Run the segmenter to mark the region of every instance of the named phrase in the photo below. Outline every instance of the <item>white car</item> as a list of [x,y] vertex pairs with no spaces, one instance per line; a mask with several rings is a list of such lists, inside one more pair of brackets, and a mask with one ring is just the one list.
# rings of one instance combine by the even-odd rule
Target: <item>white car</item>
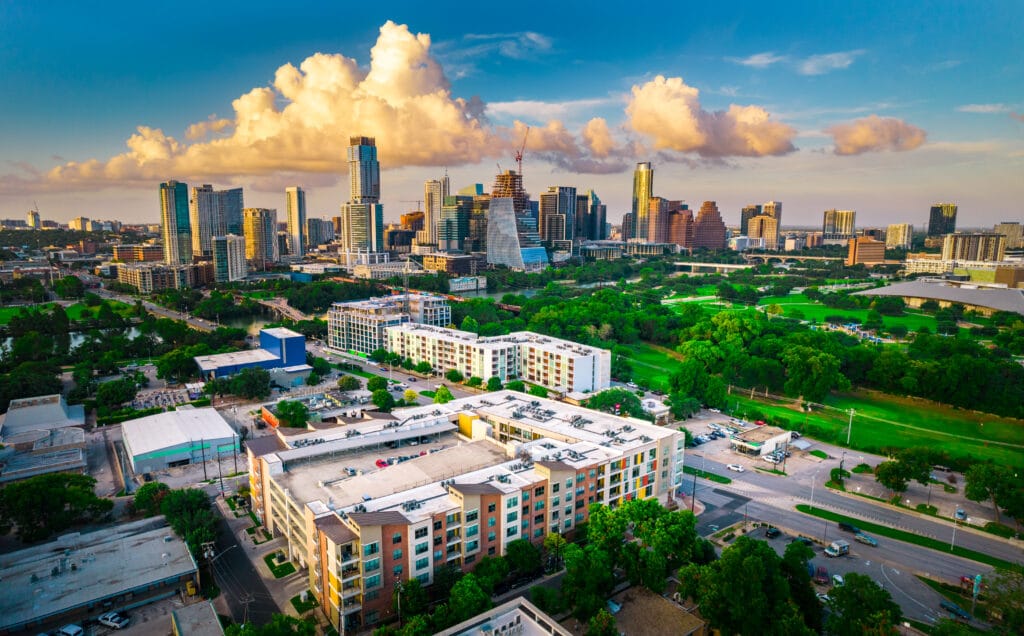
[[121,629],[128,626],[130,620],[117,612],[109,612],[102,615],[98,618],[98,622],[103,625],[115,629]]
[[729,464],[725,467],[727,467],[727,469],[737,472],[741,472],[739,473],[745,472],[745,468],[741,465],[737,464]]

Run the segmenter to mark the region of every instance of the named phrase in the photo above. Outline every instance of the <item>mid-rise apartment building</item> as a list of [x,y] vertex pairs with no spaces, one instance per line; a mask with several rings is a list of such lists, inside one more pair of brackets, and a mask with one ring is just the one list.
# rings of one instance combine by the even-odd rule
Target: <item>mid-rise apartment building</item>
[[353,351],[368,354],[380,348],[388,348],[386,329],[410,322],[441,326],[451,324],[451,307],[445,297],[425,294],[402,294],[359,301],[334,303],[328,312],[328,333],[327,344],[329,348],[341,351]]
[[113,259],[124,263],[137,262],[158,262],[163,260],[164,254],[163,245],[130,244],[128,245],[117,245],[113,246]]
[[[669,498],[683,480],[684,433],[675,430],[511,391],[501,391],[445,403],[395,410],[392,420],[374,420],[297,435],[256,438],[246,445],[253,510],[271,532],[286,539],[288,557],[308,573],[310,587],[331,624],[352,631],[391,617],[391,596],[396,584],[413,578],[428,586],[443,567],[470,570],[483,557],[504,554],[510,542],[522,539],[539,542],[550,532],[571,534],[579,524],[588,520],[590,504],[601,503],[614,507],[632,499]],[[372,468],[382,443],[407,444],[410,440],[431,447],[424,455],[380,469]]]
[[990,233],[954,233],[945,235],[941,257],[946,260],[979,261],[1002,261],[1005,255],[1006,243],[1006,236],[1002,234]]
[[118,282],[134,286],[142,293],[146,294],[165,289],[183,289],[190,288],[193,283],[193,266],[187,265],[154,264],[123,264],[118,267]]
[[912,245],[913,233],[913,229],[912,225],[905,223],[899,224],[890,224],[887,228],[885,238],[886,248],[896,249],[897,248],[910,249]]
[[441,371],[456,369],[467,377],[477,376],[485,381],[492,377],[498,377],[503,381],[519,379],[560,392],[594,392],[609,388],[611,353],[607,350],[530,332],[514,332],[504,336],[481,337],[474,333],[420,324],[401,324],[387,329],[388,350],[409,358],[415,363],[426,361],[435,369]]

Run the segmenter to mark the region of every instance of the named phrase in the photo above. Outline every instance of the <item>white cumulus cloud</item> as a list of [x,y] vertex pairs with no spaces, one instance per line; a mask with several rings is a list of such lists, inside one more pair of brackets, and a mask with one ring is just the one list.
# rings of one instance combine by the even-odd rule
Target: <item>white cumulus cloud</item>
[[838,155],[855,155],[868,152],[887,151],[906,151],[918,148],[925,142],[927,134],[923,129],[896,118],[880,118],[876,114],[849,122],[835,125],[825,130],[833,137],[835,146],[834,152]]
[[770,114],[760,106],[731,105],[727,111],[706,111],[701,107],[698,89],[685,84],[682,78],[668,78],[658,76],[644,85],[632,87],[632,97],[626,109],[629,127],[653,141],[655,149],[682,152],[695,152],[706,157],[782,155],[796,150],[791,141],[797,133],[791,126],[771,119]]
[[832,71],[845,69],[852,65],[856,58],[865,53],[865,50],[855,50],[815,55],[810,56],[803,60],[798,66],[798,71],[804,75],[821,75]]
[[1010,112],[1010,107],[1005,104],[999,103],[989,103],[987,104],[969,104],[958,106],[955,110],[959,112],[978,114],[1001,114]]
[[749,56],[745,58],[733,58],[735,57],[725,58],[729,61],[745,66],[756,68],[765,68],[777,63],[788,60],[787,56],[781,55],[777,55],[773,52],[761,52]]

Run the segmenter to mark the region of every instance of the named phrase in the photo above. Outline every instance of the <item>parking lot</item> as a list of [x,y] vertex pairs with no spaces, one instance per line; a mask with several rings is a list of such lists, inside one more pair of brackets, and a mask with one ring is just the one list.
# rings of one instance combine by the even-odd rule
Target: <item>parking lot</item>
[[160,389],[140,391],[132,403],[132,407],[139,410],[157,407],[173,407],[190,402],[188,392],[184,389],[173,389],[165,388]]

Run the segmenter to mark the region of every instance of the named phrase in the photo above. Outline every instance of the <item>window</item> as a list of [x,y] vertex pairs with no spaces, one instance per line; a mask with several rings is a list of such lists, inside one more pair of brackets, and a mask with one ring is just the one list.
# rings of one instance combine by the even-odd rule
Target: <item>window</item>
[[571,528],[572,522],[572,520],[570,519],[566,519],[564,523],[564,527],[567,529]]
[[422,527],[415,530],[415,539],[421,539],[427,536],[428,532],[428,527]]
[[366,561],[364,565],[364,571],[368,571],[367,572],[376,570],[380,568],[380,558],[376,558],[371,560]]
[[436,550],[434,553],[434,557],[435,561],[440,560],[443,558],[444,554],[442,550]]
[[534,503],[534,510],[539,511],[544,509],[545,505],[545,504],[544,500],[539,500]]
[[493,542],[496,538],[496,536],[495,532],[489,532],[488,535],[488,540],[489,542]]
[[392,544],[398,544],[402,542],[402,537],[401,533],[394,533],[392,539]]
[[401,577],[403,570],[403,566],[401,565],[396,565],[393,569],[393,573],[394,577],[398,578]]
[[518,511],[514,511],[509,513],[506,516],[506,523],[511,523],[515,522],[518,518]]
[[543,527],[539,527],[534,530],[533,534],[534,538],[539,538],[543,536],[544,534],[544,529]]
[[577,510],[582,508],[584,504],[584,500],[580,499],[576,501],[575,505],[575,509],[577,509]]
[[395,549],[393,552],[393,560],[399,560],[403,557],[403,553],[401,549]]
[[369,601],[378,599],[380,595],[380,590],[372,590],[374,591],[369,591],[364,594],[364,600]]
[[559,506],[560,502],[560,497],[554,497],[552,500],[552,507],[555,507]]
[[429,551],[429,542],[423,542],[415,545],[415,554],[417,555],[425,553]]
[[632,477],[635,478],[639,477],[639,467],[634,467],[631,474]]
[[370,556],[379,552],[379,545],[376,541],[375,543],[368,544],[364,546],[364,556]]
[[467,528],[466,532],[466,536],[469,537],[476,536],[479,531],[479,526],[475,524]]
[[571,514],[572,510],[572,506],[566,506],[565,511],[565,513],[567,516]]
[[507,500],[506,504],[506,508],[513,508],[518,506],[518,497],[511,497]]
[[369,589],[381,586],[381,574],[377,574],[371,576],[365,577],[364,581],[365,589]]
[[492,546],[488,548],[488,555],[491,556],[495,555],[496,551],[496,547]]
[[534,524],[542,524],[543,522],[544,516],[542,515],[536,515],[533,520]]
[[566,487],[567,489],[572,487],[572,478],[568,478],[566,481]]
[[478,510],[474,510],[466,513],[465,519],[466,523],[470,523],[476,521],[478,518]]
[[[576,481],[577,483],[581,483],[585,478],[586,477],[585,473],[580,472],[576,476]],[[571,486],[571,484],[568,485]]]
[[584,517],[584,513],[578,513],[575,515],[575,519],[578,523],[579,522],[583,521]]
[[510,537],[514,536],[518,533],[518,529],[516,526],[512,526],[506,529],[506,537]]
[[366,620],[367,624],[374,624],[379,621],[379,612],[375,610],[366,612]]
[[435,531],[439,531],[441,530],[443,525],[442,521],[438,520],[433,523],[433,530]]
[[655,448],[651,448],[649,451],[648,455],[648,459],[652,460],[656,458],[656,452],[657,452]]
[[530,496],[530,492],[528,491],[523,491],[521,494],[522,501],[525,502],[529,500]]
[[560,484],[555,482],[552,486],[552,492],[557,494],[560,490]]
[[596,477],[596,470],[594,469],[590,469],[589,473],[589,477],[592,479]]
[[476,551],[479,547],[479,541],[474,540],[467,542],[466,547],[466,551],[469,552]]
[[540,487],[535,488],[534,493],[534,497],[539,497],[544,495],[544,487],[542,486]]
[[437,546],[441,544],[443,539],[442,536],[438,535],[433,538],[433,545]]
[[495,512],[496,508],[496,504],[491,502],[488,506],[487,510],[490,514],[491,513]]
[[416,577],[419,582],[424,586],[428,585],[430,581],[430,572],[421,574]]

